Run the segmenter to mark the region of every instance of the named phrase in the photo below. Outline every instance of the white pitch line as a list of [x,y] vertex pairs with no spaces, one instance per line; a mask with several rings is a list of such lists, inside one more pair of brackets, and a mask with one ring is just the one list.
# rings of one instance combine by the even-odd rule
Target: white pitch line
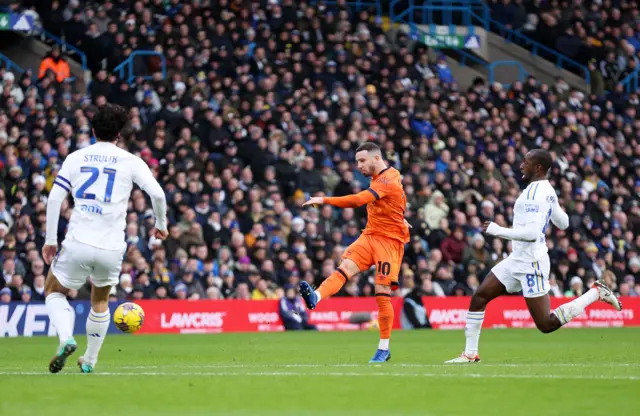
[[[371,364],[359,364],[353,363],[351,364],[225,364],[179,365],[175,364],[151,366],[110,366],[110,368],[133,369],[164,369],[173,367],[186,368],[206,368],[210,369],[221,368],[312,368],[359,368],[357,367],[366,368],[371,367]],[[636,367],[640,368],[640,363],[596,363],[592,364],[580,363],[540,363],[504,364],[478,363],[478,367],[500,367],[515,368],[538,367],[556,367],[579,368],[610,367]],[[448,364],[392,363],[385,363],[384,366],[395,367],[420,368],[461,368],[469,366],[459,366]]]
[[[155,365],[121,366],[120,365],[108,366],[108,368],[117,369],[149,370],[178,368],[195,369],[257,369],[266,368],[270,369],[287,368],[371,368],[372,364],[359,364],[355,363],[347,364],[267,364],[254,363],[256,364],[204,364],[200,365],[188,364],[183,365],[177,364]],[[560,368],[594,368],[603,367],[640,368],[640,363],[609,363],[603,362],[601,363],[523,363],[519,364],[513,363],[486,363],[472,364],[481,368],[517,368],[540,367],[551,368],[555,367]],[[468,369],[471,365],[439,364],[403,363],[385,363],[383,366],[393,368],[429,368]],[[25,367],[3,367],[0,371],[19,371]]]
[[[99,376],[148,376],[171,377],[226,377],[230,376],[249,377],[259,377],[272,376],[277,377],[320,376],[343,377],[397,377],[420,378],[468,378],[521,379],[559,379],[582,380],[609,380],[640,381],[640,376],[597,376],[575,375],[557,375],[551,374],[543,375],[521,374],[498,374],[462,373],[458,374],[426,373],[405,373],[367,372],[363,373],[353,372],[248,372],[187,372],[181,373],[159,372],[106,372],[102,373],[94,373],[88,376],[81,373],[60,373],[66,376],[82,376],[86,377]],[[46,372],[11,372],[3,371],[0,375],[23,376],[50,375]]]

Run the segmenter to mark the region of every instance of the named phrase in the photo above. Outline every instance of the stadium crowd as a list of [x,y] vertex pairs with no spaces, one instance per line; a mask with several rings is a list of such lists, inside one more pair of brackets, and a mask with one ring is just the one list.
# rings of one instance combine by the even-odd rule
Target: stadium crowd
[[640,12],[637,1],[615,0],[556,0],[548,1],[526,0],[492,0],[487,2],[490,6],[493,18],[507,27],[515,30],[539,42],[588,67],[592,78],[592,91],[599,96],[606,90],[613,90],[616,84],[622,81],[630,74],[640,68]]
[[[508,227],[513,216],[513,203],[523,187],[518,167],[527,149],[548,148],[556,157],[550,178],[572,223],[566,233],[550,226],[547,240],[552,261],[551,290],[552,296],[578,296],[595,278],[602,278],[621,295],[640,295],[640,99],[637,93],[625,96],[619,86],[600,98],[572,90],[563,80],[545,86],[532,77],[506,88],[479,80],[467,88],[457,85],[444,59],[430,60],[425,47],[401,36],[391,44],[379,20],[367,12],[294,0],[106,1],[94,9],[72,0],[59,13],[42,19],[62,19],[64,28],[77,26],[81,49],[94,40],[111,45],[105,71],[96,66],[89,97],[76,92],[49,73],[36,82],[0,68],[0,259],[2,268],[0,300],[42,300],[47,267],[41,259],[47,193],[66,155],[93,142],[90,121],[98,106],[107,101],[131,107],[131,121],[118,144],[141,156],[161,182],[169,201],[170,237],[163,244],[148,235],[154,221],[150,204],[139,189],[132,194],[126,229],[127,251],[120,280],[112,295],[117,298],[260,299],[279,298],[302,279],[316,284],[333,271],[345,247],[354,241],[366,223],[366,209],[300,208],[310,194],[344,195],[366,189],[368,182],[354,167],[354,149],[364,141],[374,141],[382,146],[387,162],[402,171],[408,205],[406,216],[413,227],[411,241],[406,248],[398,295],[454,296],[471,294],[492,266],[507,256],[511,244],[483,236],[480,225],[487,219]],[[166,81],[157,72],[149,82],[139,77],[132,86],[110,75],[109,69],[135,48],[150,48],[165,54],[169,70]],[[369,271],[347,282],[342,296],[367,296],[373,293],[373,273]],[[73,206],[64,204],[59,233],[61,242]],[[69,294],[76,299],[88,299],[88,286]]]

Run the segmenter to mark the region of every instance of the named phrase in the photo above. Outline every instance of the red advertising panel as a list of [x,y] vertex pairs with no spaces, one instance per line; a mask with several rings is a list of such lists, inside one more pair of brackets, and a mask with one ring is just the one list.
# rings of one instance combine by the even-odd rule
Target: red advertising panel
[[[272,300],[252,301],[236,300],[210,301],[149,300],[137,302],[145,310],[145,322],[139,333],[209,333],[232,332],[268,332],[284,330],[279,314],[278,301]],[[372,321],[377,320],[377,306],[375,298],[330,298],[322,301],[315,310],[309,312],[309,320],[322,331],[338,331],[366,329],[371,326],[371,321],[359,323],[351,323],[353,313],[369,313]],[[394,327],[400,328],[400,310],[402,306],[402,298],[391,298],[396,313]]]
[[[278,311],[278,301],[250,301],[236,300],[208,301],[148,300],[138,302],[145,311],[145,322],[139,333],[210,333],[233,332],[268,332],[284,330]],[[332,298],[321,301],[316,310],[308,311],[310,322],[314,324],[322,331],[338,331],[359,330],[371,328],[377,320],[377,306],[375,298]],[[640,298],[623,298],[624,309],[619,312],[606,304],[599,302],[589,307],[584,314],[580,315],[566,326],[571,327],[607,327],[640,326]],[[487,308],[483,327],[488,328],[535,328],[523,297],[512,296],[495,299]],[[434,329],[464,329],[466,314],[470,299],[466,297],[451,297],[447,298],[425,297],[423,300],[431,323]],[[394,329],[400,328],[403,298],[391,298],[395,313]],[[551,298],[551,309],[571,300],[566,298]],[[358,319],[353,314],[359,314]]]
[[[640,326],[640,298],[625,297],[621,299],[624,307],[623,311],[617,311],[609,305],[602,302],[597,302],[592,305],[581,315],[572,320],[566,327],[607,327]],[[493,300],[486,309],[483,327],[488,328],[535,328],[535,325],[528,311],[524,298],[513,296],[508,296]],[[470,298],[466,297],[454,297],[446,298],[424,297],[423,302],[428,312],[429,319],[434,329],[463,329]],[[551,298],[551,308],[553,309],[572,299],[566,298]]]
[[[371,322],[357,323],[350,322],[354,313],[370,313],[372,321],[377,321],[378,313],[376,299],[372,297],[361,297],[359,298],[331,298],[321,301],[315,310],[309,311],[309,321],[314,324],[322,331],[340,331],[366,329],[371,326]],[[393,328],[400,328],[400,316],[403,298],[390,298],[395,312]]]
[[145,322],[139,333],[210,333],[233,332],[267,332],[284,330],[279,315],[277,301],[252,301],[236,300],[212,301],[204,300],[192,301],[170,300],[151,300],[137,302],[145,310]]

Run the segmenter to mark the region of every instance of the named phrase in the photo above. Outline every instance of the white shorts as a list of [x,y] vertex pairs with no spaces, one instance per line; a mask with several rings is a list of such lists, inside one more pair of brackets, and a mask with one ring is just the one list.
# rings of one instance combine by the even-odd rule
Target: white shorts
[[515,259],[510,256],[505,259],[493,267],[491,271],[504,286],[509,293],[514,293],[522,290],[523,296],[530,298],[539,297],[548,293],[550,289],[549,281],[550,265],[549,257],[547,256],[536,261]]
[[126,248],[118,250],[108,250],[95,247],[67,238],[62,242],[62,246],[52,264],[52,273],[65,288],[76,290],[83,286],[90,276],[94,286],[99,287],[114,286],[119,283],[119,277],[122,266],[122,261]]

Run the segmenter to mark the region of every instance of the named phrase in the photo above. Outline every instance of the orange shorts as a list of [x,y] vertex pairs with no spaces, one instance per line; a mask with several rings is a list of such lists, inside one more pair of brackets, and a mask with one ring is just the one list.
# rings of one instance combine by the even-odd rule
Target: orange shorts
[[404,253],[404,244],[397,240],[377,235],[363,234],[346,249],[342,258],[351,260],[356,264],[361,272],[367,270],[374,265],[376,266],[376,273],[375,284],[390,286],[395,290],[398,286],[398,277]]

